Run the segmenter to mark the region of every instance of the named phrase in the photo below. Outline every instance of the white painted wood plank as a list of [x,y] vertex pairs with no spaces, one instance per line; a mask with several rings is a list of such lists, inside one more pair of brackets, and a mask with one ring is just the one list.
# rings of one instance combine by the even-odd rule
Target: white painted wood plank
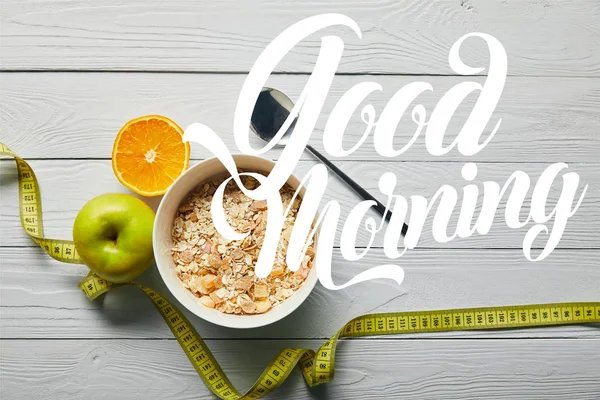
[[[401,286],[387,280],[370,281],[339,291],[330,291],[319,284],[301,307],[283,321],[267,327],[247,330],[238,330],[218,327],[186,312],[203,337],[223,339],[244,338],[325,338],[332,335],[352,318],[366,313],[408,311],[574,301],[600,301],[598,263],[600,250],[586,251],[558,250],[546,260],[536,263],[528,262],[518,250],[420,250],[406,254],[398,263],[405,269],[405,280]],[[0,248],[0,325],[3,338],[171,338],[172,334],[145,296],[133,287],[116,289],[99,302],[90,303],[75,285],[88,272],[86,267],[62,264],[50,259],[39,250],[30,248]],[[450,337],[457,338],[600,337],[599,325],[499,331],[436,333],[424,337]],[[338,284],[344,283],[366,269],[389,262],[381,250],[373,250],[360,262],[347,262],[336,252],[332,263],[333,279]],[[154,265],[140,278],[140,282],[159,291],[173,301]]]
[[[508,398],[531,399],[594,399],[600,391],[600,342],[596,340],[415,340],[408,341],[355,340],[343,342],[339,347],[335,378],[332,382],[313,389],[307,387],[298,371],[294,371],[287,382],[268,398],[323,399],[359,398],[366,399],[396,398],[417,399],[504,399]],[[93,340],[71,341],[7,341],[0,341],[3,361],[0,365],[2,391],[6,398],[58,400],[68,398],[104,399],[111,400],[138,398],[214,399],[214,395],[206,388],[175,341]],[[279,349],[288,346],[317,348],[322,342],[313,340],[281,341],[224,341],[214,340],[207,343],[231,380],[241,390],[250,387]]]
[[[0,73],[0,124],[2,128],[2,141],[23,157],[48,158],[110,158],[116,133],[126,121],[142,115],[159,113],[169,116],[185,128],[193,122],[205,123],[219,133],[232,152],[238,152],[231,133],[233,117],[238,95],[246,76],[240,75],[167,74],[140,74]],[[599,162],[600,136],[597,131],[600,121],[597,105],[600,101],[600,79],[511,78],[507,80],[505,89],[491,122],[502,118],[500,130],[486,148],[472,157],[464,157],[455,149],[443,156],[433,157],[426,150],[423,135],[404,153],[392,159],[396,161],[446,161],[450,160],[536,162]],[[363,104],[373,104],[378,117],[394,93],[408,83],[416,81],[428,81],[435,91],[421,95],[414,104],[423,104],[430,115],[442,94],[457,83],[474,78],[415,76],[336,76],[310,143],[322,150],[322,135],[328,116],[343,93],[357,83],[372,80],[382,85],[384,92],[371,94]],[[270,78],[268,85],[279,88],[295,100],[306,82],[306,76],[278,75]],[[469,97],[457,111],[447,130],[446,143],[451,143],[468,117],[477,95]],[[360,117],[360,108],[352,118],[346,131],[345,148],[351,148],[363,134],[365,126]],[[400,149],[409,142],[416,129],[409,114],[402,118],[396,133],[395,146]],[[372,136],[354,153],[344,159],[365,160],[383,160],[374,150]],[[192,158],[205,158],[211,155],[200,146],[192,146]],[[254,148],[260,148],[264,143],[252,136]],[[277,158],[281,152],[275,149],[267,155]],[[307,152],[303,158],[312,159]]]
[[[72,223],[80,208],[91,198],[106,192],[129,192],[115,178],[109,160],[32,160],[31,164],[41,185],[46,233],[50,237],[71,239]],[[386,201],[379,191],[377,181],[381,174],[390,171],[398,176],[398,186],[396,192],[408,198],[413,195],[421,195],[430,200],[438,189],[445,184],[453,186],[459,193],[459,205],[462,200],[462,187],[468,183],[461,178],[462,163],[449,163],[407,162],[403,163],[340,161],[336,164],[382,201]],[[578,211],[569,219],[563,236],[558,245],[559,248],[600,248],[600,231],[596,228],[600,222],[600,164],[573,164],[568,170],[578,172],[581,178],[580,193],[585,183],[589,185],[584,201]],[[476,234],[468,238],[458,238],[446,243],[437,243],[432,236],[433,214],[427,218],[417,247],[447,248],[522,248],[523,238],[533,222],[518,230],[511,229],[506,224],[504,214],[506,199],[504,197],[496,214],[495,222],[487,235]],[[29,246],[34,245],[21,228],[18,212],[18,186],[16,182],[16,168],[12,160],[2,160],[0,175],[2,194],[0,236],[2,246]],[[492,180],[502,185],[515,170],[522,170],[529,174],[534,185],[541,172],[548,166],[544,164],[480,163],[478,167],[477,183]],[[338,240],[346,217],[350,211],[361,199],[336,177],[331,177],[328,185],[326,201],[333,199],[340,201],[342,209],[341,221],[338,225]],[[563,181],[559,177],[550,195],[547,208],[549,213],[558,199]],[[369,244],[369,234],[362,225],[357,238],[357,246],[363,247]],[[294,173],[302,178],[315,162],[301,161]],[[460,210],[458,206],[454,211],[448,233],[454,232]],[[531,189],[521,212],[522,220],[526,220],[530,205]],[[382,247],[385,229],[376,234],[373,246]],[[544,248],[547,239],[543,236],[534,242],[534,248]],[[156,207],[161,199],[155,198],[146,201]],[[373,211],[369,213],[378,221],[382,218]],[[479,215],[479,207],[475,215]]]
[[[361,40],[348,29],[330,28],[300,43],[278,67],[278,71],[311,72],[323,34],[337,34],[345,41],[345,52],[338,71],[354,73],[391,73],[452,74],[446,61],[451,44],[464,34],[476,31],[492,34],[503,43],[509,59],[509,73],[518,75],[549,76],[600,76],[600,55],[596,46],[600,39],[600,8],[595,0],[560,1],[517,0],[498,2],[485,0],[383,1],[375,2],[329,0],[309,3],[301,1],[275,2],[271,1],[243,2],[237,0],[190,2],[182,0],[166,2],[157,0],[134,1],[118,4],[105,0],[88,3],[77,0],[34,2],[2,0],[2,69],[60,69],[217,71],[248,71],[267,44],[286,28],[303,18],[322,13],[340,12],[354,19],[364,33]],[[461,55],[468,65],[487,66],[488,52],[482,42],[475,40],[464,47]]]

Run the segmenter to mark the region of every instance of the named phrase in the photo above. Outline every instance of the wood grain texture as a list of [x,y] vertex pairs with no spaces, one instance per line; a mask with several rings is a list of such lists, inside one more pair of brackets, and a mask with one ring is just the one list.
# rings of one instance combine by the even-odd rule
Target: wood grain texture
[[[116,4],[107,0],[89,3],[78,0],[57,0],[33,3],[16,0],[2,0],[2,69],[50,70],[55,69],[85,70],[248,71],[267,44],[286,28],[303,18],[322,13],[341,13],[355,19],[364,34],[361,40],[348,29],[331,28],[309,37],[290,52],[278,67],[278,71],[311,72],[319,48],[321,35],[338,34],[345,42],[345,52],[338,71],[347,73],[452,74],[447,62],[448,51],[453,43],[464,34],[476,31],[492,34],[505,46],[509,62],[509,73],[517,75],[550,76],[600,76],[599,30],[600,8],[596,0],[562,1],[515,0],[506,1],[472,0],[397,1],[387,0],[374,2],[329,0],[308,3],[303,1],[277,1],[243,2],[233,0],[202,2],[143,0]],[[466,44],[460,55],[468,65],[487,66],[488,52],[482,41],[476,40]]]
[[[257,329],[241,330],[218,327],[186,312],[203,337],[223,339],[262,338],[328,338],[352,318],[366,313],[429,310],[454,308],[570,301],[600,301],[598,287],[600,250],[577,251],[571,250],[557,250],[547,259],[537,263],[528,262],[518,250],[418,250],[406,254],[398,263],[405,269],[405,281],[400,286],[389,280],[368,281],[336,292],[326,289],[319,284],[300,308],[279,323]],[[61,264],[50,259],[39,250],[31,248],[0,248],[1,267],[0,272],[0,323],[3,338],[172,338],[171,332],[144,295],[135,288],[116,289],[98,302],[90,303],[75,285],[87,272],[87,267]],[[409,337],[493,338],[555,338],[600,337],[600,325],[515,330],[424,334]],[[368,268],[390,262],[380,250],[371,250],[360,262],[345,262],[336,251],[332,265],[334,283],[342,284]],[[138,280],[174,301],[154,265]]]
[[[245,75],[167,74],[128,73],[124,74],[89,73],[84,74],[62,73],[2,73],[0,78],[0,120],[2,141],[23,157],[46,158],[110,158],[115,135],[125,122],[142,115],[159,113],[171,117],[184,128],[195,122],[202,122],[218,132],[231,151],[238,153],[231,132],[235,106]],[[380,157],[374,149],[372,136],[355,152],[344,159],[349,160],[434,161],[539,162],[598,162],[600,151],[600,114],[597,109],[600,98],[600,79],[512,78],[507,80],[505,89],[484,137],[498,119],[502,118],[501,128],[492,140],[482,151],[471,157],[464,157],[455,148],[443,156],[433,157],[426,151],[423,133],[408,151],[392,159]],[[372,81],[382,84],[383,92],[370,95],[362,105],[372,104],[378,117],[393,94],[409,82],[424,81],[432,84],[435,91],[421,95],[414,104],[424,104],[429,116],[443,93],[460,82],[476,79],[483,82],[483,78],[464,77],[336,76],[310,143],[322,151],[322,136],[328,116],[343,93],[359,82]],[[275,75],[266,84],[283,90],[293,99],[297,99],[308,78],[294,75]],[[470,114],[477,97],[476,92],[459,107],[448,128],[445,143],[451,143]],[[358,109],[354,114],[345,133],[345,148],[353,147],[366,130]],[[409,142],[415,131],[415,125],[408,112],[401,120],[393,143],[399,149]],[[192,145],[192,157],[200,159],[211,156],[202,146]],[[265,144],[252,135],[253,148],[260,148]],[[279,158],[280,149],[268,152],[268,157]],[[307,152],[303,159],[313,159]]]
[[[33,160],[30,164],[36,173],[41,186],[46,234],[50,237],[70,239],[73,221],[79,209],[93,197],[108,192],[129,192],[115,178],[109,160]],[[429,201],[444,183],[453,186],[459,193],[459,204],[462,202],[461,188],[467,184],[461,176],[462,163],[433,163],[411,162],[400,163],[340,161],[337,165],[384,203],[387,199],[379,192],[377,181],[382,173],[391,171],[397,175],[398,186],[395,192],[408,198],[413,195],[422,195]],[[568,170],[580,174],[580,194],[585,184],[589,185],[581,207],[568,221],[564,234],[558,248],[600,248],[600,231],[596,228],[600,222],[600,164],[574,164]],[[523,228],[515,230],[506,225],[504,213],[507,195],[496,213],[495,221],[488,235],[475,234],[467,238],[457,238],[446,243],[437,243],[432,236],[432,221],[437,205],[425,223],[418,246],[432,248],[522,248],[525,233],[535,223],[531,222]],[[18,211],[18,186],[16,182],[16,168],[12,160],[1,160],[0,180],[3,200],[0,206],[0,246],[29,246],[34,245],[21,228]],[[482,182],[490,180],[502,185],[514,171],[520,170],[529,174],[533,181],[521,213],[522,221],[528,217],[533,186],[541,173],[547,166],[540,163],[480,163],[476,180],[482,190]],[[341,205],[342,211],[336,239],[340,237],[343,224],[350,210],[362,200],[337,177],[331,176],[323,205],[330,200],[337,200]],[[548,213],[556,203],[562,186],[562,179],[558,178],[550,194],[547,207]],[[317,162],[313,161],[301,161],[294,172],[300,179]],[[368,246],[370,235],[362,225],[357,236],[357,247]],[[448,232],[454,232],[460,209],[459,205],[454,210]],[[385,232],[384,228],[375,237],[373,246],[381,248]],[[543,248],[548,238],[541,236],[534,243],[534,248]],[[160,198],[147,200],[153,207],[157,207]],[[381,217],[374,211],[368,214],[380,222]],[[480,203],[474,216],[479,216]]]
[[[463,340],[412,340],[408,341],[350,340],[339,346],[335,379],[330,383],[311,389],[306,386],[299,372],[294,371],[287,382],[268,398],[321,399],[381,399],[384,395],[388,398],[425,399],[504,399],[508,398],[531,399],[595,399],[600,391],[600,340]],[[175,398],[179,400],[214,399],[197,375],[175,341],[88,340],[78,341],[37,341],[0,341],[3,361],[0,366],[2,391],[6,398],[58,400],[67,398],[106,399],[112,400],[138,398]],[[217,341],[207,342],[235,386],[241,389],[249,387],[281,347],[292,346],[317,348],[322,342],[313,340],[279,341]]]

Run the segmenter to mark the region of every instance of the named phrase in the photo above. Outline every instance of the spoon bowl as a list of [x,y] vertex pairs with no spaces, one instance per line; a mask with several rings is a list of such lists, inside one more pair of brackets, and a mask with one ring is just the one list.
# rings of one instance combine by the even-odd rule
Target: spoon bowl
[[[294,104],[290,98],[279,90],[265,87],[259,95],[251,118],[251,128],[262,140],[269,142],[272,140],[288,118],[294,106]],[[277,141],[276,146],[285,146],[288,142],[294,128],[297,117],[293,122],[283,136]]]

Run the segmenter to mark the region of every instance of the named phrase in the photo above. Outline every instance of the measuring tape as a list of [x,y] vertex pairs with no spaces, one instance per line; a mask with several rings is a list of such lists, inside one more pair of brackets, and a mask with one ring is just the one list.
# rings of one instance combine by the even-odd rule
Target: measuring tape
[[19,157],[9,149],[4,144],[0,143],[0,155],[5,155],[13,157],[16,161],[17,166],[19,189],[20,220],[23,228],[28,235],[49,255],[53,258],[62,262],[79,264],[83,263],[76,250],[73,241],[54,239],[48,239],[44,237],[42,218],[42,207],[39,187],[36,176],[29,164]]
[[[236,390],[199,334],[184,314],[157,292],[134,282],[116,284],[105,280],[90,272],[78,285],[91,301],[112,289],[122,286],[134,286],[140,289],[154,304],[174,335],[187,357],[207,386],[216,395],[223,400],[257,399],[266,395],[282,384],[297,365],[308,385],[312,387],[330,381],[334,377],[335,355],[338,339],[348,337],[451,331],[538,327],[544,326],[595,323],[600,323],[600,302],[561,303],[514,306],[371,314],[356,317],[349,322],[315,352],[311,349],[293,348],[284,348],[265,369],[251,388],[243,394]],[[12,156],[17,162],[19,190],[20,219],[24,230],[45,252],[58,261],[79,264],[83,264],[72,241],[48,239],[43,236],[42,207],[39,187],[35,174],[28,164],[0,142],[0,155]]]

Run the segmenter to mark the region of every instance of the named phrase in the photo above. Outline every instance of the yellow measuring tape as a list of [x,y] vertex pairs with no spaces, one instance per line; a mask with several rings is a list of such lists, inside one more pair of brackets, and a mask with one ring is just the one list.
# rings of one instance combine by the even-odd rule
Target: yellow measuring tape
[[[176,307],[155,291],[134,282],[115,284],[90,273],[78,285],[91,301],[112,289],[121,286],[135,286],[148,296],[163,317],[190,361],[207,386],[221,399],[255,399],[265,396],[284,382],[297,364],[310,387],[330,381],[334,377],[335,355],[338,338],[349,337],[447,331],[519,328],[574,324],[600,323],[600,302],[561,303],[514,306],[371,314],[357,317],[350,321],[316,352],[310,349],[292,348],[283,349],[265,369],[252,387],[244,395],[236,390],[192,324]],[[56,260],[69,263],[82,263],[72,241],[48,239],[43,236],[42,207],[39,187],[35,174],[28,164],[0,142],[0,155],[12,156],[17,162],[21,224],[26,233],[47,253]]]

